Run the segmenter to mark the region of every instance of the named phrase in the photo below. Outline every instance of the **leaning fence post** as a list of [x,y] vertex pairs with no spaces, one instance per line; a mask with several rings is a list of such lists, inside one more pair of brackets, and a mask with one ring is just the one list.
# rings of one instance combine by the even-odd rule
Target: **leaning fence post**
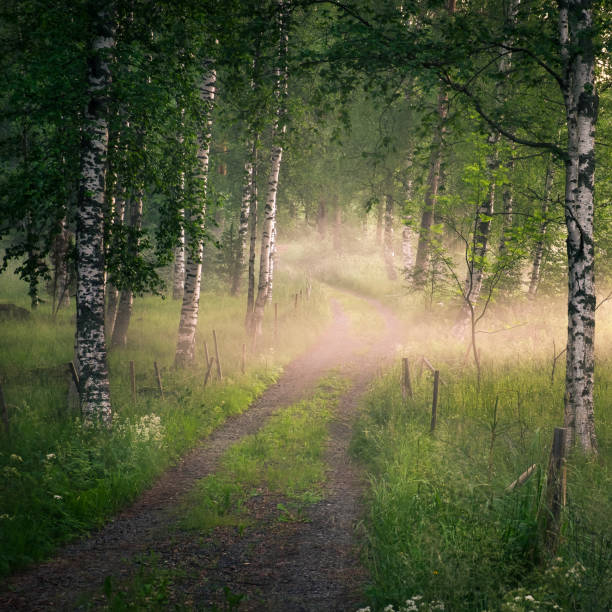
[[413,400],[413,392],[411,383],[409,365],[408,358],[404,357],[402,360],[402,395],[404,402],[408,397]]
[[549,463],[546,490],[546,513],[544,527],[545,545],[550,554],[554,554],[558,546],[560,533],[561,515],[562,508],[565,504],[566,473],[565,466],[565,457],[569,431],[567,428],[555,428]]
[[432,415],[430,429],[430,433],[434,433],[437,421],[438,389],[439,391],[439,371],[435,369],[434,374],[433,390],[432,411]]
[[2,385],[0,379],[0,404],[1,416],[6,435],[10,434],[10,427],[8,409],[4,396]]
[[220,361],[219,356],[218,344],[217,340],[216,331],[212,329],[213,338],[214,342],[215,356],[217,367],[217,374],[220,381],[222,378],[222,373]]
[[298,293],[296,293],[294,297],[294,310],[296,310],[297,312],[298,304]]
[[209,380],[209,379],[215,359],[216,358],[212,357],[209,362],[204,381],[204,387],[206,386]]
[[206,363],[207,368],[210,362],[210,357],[208,348],[207,343],[208,342],[204,341],[204,347]]
[[134,402],[136,399],[136,389],[135,370],[134,361],[131,360],[129,363],[130,379],[130,383],[132,398]]
[[154,363],[154,368],[157,381],[158,388],[161,398],[164,399],[164,395],[161,378],[160,373],[157,362],[155,360]]
[[242,347],[241,370],[242,374],[245,374],[246,366],[246,343],[242,343]]

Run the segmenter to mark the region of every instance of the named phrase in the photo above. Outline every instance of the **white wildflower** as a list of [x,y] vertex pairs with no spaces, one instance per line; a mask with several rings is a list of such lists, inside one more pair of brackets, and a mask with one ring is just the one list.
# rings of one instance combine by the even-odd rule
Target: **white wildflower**
[[46,454],[46,460],[49,461],[50,461],[56,458],[56,454],[54,453],[48,453],[50,454]]
[[532,595],[525,595],[524,599],[527,601],[532,602],[536,601]]
[[390,604],[384,607],[383,612],[394,612],[394,608],[392,604]]
[[368,605],[367,607],[358,609],[356,612],[371,612],[371,609]]
[[131,426],[132,433],[137,440],[144,442],[155,442],[159,443],[163,442],[165,432],[159,416],[153,413],[142,416],[136,423]]
[[57,500],[61,500],[64,498],[60,495],[54,494],[53,497],[53,499]]

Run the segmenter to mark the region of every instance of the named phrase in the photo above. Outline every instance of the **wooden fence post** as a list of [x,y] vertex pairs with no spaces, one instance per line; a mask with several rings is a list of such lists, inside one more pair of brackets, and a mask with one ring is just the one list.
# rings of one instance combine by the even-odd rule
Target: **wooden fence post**
[[294,310],[296,310],[297,312],[298,304],[298,293],[296,293],[294,297]]
[[210,363],[210,357],[208,348],[207,343],[208,342],[204,341],[204,345],[206,364],[206,366],[207,368]]
[[135,368],[134,361],[131,360],[129,364],[131,393],[133,401],[137,400],[136,399],[136,387],[135,372]]
[[246,368],[246,343],[243,343],[242,346],[241,370],[242,374],[245,374]]
[[408,358],[404,357],[402,360],[402,395],[404,402],[408,397],[413,400],[413,392],[411,382]]
[[4,428],[6,434],[9,435],[10,431],[10,424],[9,419],[8,408],[5,399],[2,387],[1,380],[0,381],[0,406],[1,416]]
[[551,556],[555,554],[559,542],[561,519],[561,511],[565,503],[566,476],[565,463],[565,457],[569,431],[567,428],[555,428],[549,463],[545,498],[546,502],[546,514],[544,524],[545,545]]
[[221,380],[222,378],[222,373],[219,355],[218,345],[216,331],[212,330],[213,337],[214,341],[215,356],[217,367],[217,371],[218,379]]
[[439,391],[439,371],[435,369],[434,374],[433,390],[432,411],[432,415],[430,429],[430,433],[434,433],[437,421],[438,389]]
[[164,399],[164,395],[161,378],[160,373],[157,362],[155,360],[154,363],[154,368],[157,381],[158,388],[161,398]]
[[207,385],[212,369],[215,359],[216,358],[212,357],[209,362],[204,381],[204,387]]

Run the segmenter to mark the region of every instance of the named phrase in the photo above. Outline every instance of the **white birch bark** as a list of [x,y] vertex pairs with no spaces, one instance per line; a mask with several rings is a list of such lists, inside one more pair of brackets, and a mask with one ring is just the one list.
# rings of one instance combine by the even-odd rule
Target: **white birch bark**
[[276,220],[276,201],[280,168],[283,152],[282,140],[287,128],[285,123],[288,71],[286,63],[288,42],[287,15],[288,3],[283,0],[278,0],[278,20],[280,39],[279,43],[278,64],[275,72],[277,76],[276,93],[278,102],[273,132],[273,143],[264,217],[260,255],[260,262],[258,290],[254,306],[252,331],[259,336],[262,332],[265,306],[267,302],[271,277],[271,261]]
[[597,440],[595,431],[593,390],[594,384],[594,353],[595,307],[593,222],[594,212],[595,132],[598,99],[595,88],[594,73],[594,54],[592,40],[592,0],[559,0],[559,28],[561,55],[564,62],[564,93],[568,130],[568,153],[566,162],[565,215],[567,229],[568,283],[568,335],[566,363],[565,426],[570,429],[572,442],[576,441],[585,453],[597,453]]
[[249,215],[249,249],[248,272],[247,309],[245,320],[245,326],[248,333],[251,334],[253,330],[253,317],[255,297],[255,273],[256,253],[257,231],[258,209],[257,170],[257,153],[258,137],[256,137],[253,149],[252,168],[253,175],[252,178],[251,197]]
[[[174,253],[173,280],[173,291],[172,296],[174,300],[182,299],[184,290],[185,275],[186,238],[184,225],[185,213],[184,209],[179,210],[180,225],[181,223],[178,240],[178,244],[175,248]],[[185,173],[181,170],[179,181],[179,198],[184,202],[185,182]],[[184,131],[184,119],[185,109],[181,109],[181,133],[179,137],[179,145],[182,146],[184,142],[183,129]]]
[[272,229],[272,233],[270,241],[270,259],[268,277],[268,288],[266,298],[267,305],[268,304],[272,303],[273,293],[274,277],[274,273],[277,255],[276,248],[276,223]]
[[[180,367],[184,366],[193,361],[195,350],[195,335],[198,319],[203,250],[203,239],[198,235],[198,242],[195,249],[189,249],[186,261],[184,291],[175,357],[175,364]],[[200,97],[203,107],[203,113],[206,118],[205,133],[200,134],[198,150],[198,173],[195,178],[200,182],[202,194],[202,205],[200,210],[195,213],[195,221],[203,233],[206,213],[206,191],[208,178],[211,130],[211,113],[215,97],[216,73],[208,61],[205,74],[200,89]]]
[[257,296],[254,304],[253,319],[254,332],[258,335],[262,333],[264,311],[267,300],[270,278],[271,249],[276,217],[276,199],[280,167],[283,151],[282,146],[275,146],[272,150],[271,168],[268,183],[261,242],[259,276]]
[[[179,236],[179,243],[175,248],[174,255],[173,278],[173,291],[172,295],[173,299],[178,300],[182,298],[183,294],[185,278],[185,230],[184,225],[181,224]],[[181,208],[180,215],[182,219],[184,216],[184,210]]]
[[113,11],[114,2],[102,2],[95,16],[93,24],[94,35],[88,66],[88,104],[84,114],[83,141],[81,155],[81,181],[77,215],[76,249],[77,253],[77,301],[76,356],[79,379],[79,392],[82,415],[86,424],[93,425],[97,423],[110,427],[112,420],[112,413],[110,397],[104,323],[105,308],[104,283],[103,217],[105,194],[106,161],[108,144],[107,97],[111,79],[108,58],[108,53],[115,43]]
[[243,187],[239,223],[236,259],[236,264],[233,273],[231,295],[237,295],[239,291],[246,263],[247,245],[251,199],[251,194],[253,186],[253,152],[254,144],[250,144],[248,148],[249,150],[248,157],[245,162],[244,169]]

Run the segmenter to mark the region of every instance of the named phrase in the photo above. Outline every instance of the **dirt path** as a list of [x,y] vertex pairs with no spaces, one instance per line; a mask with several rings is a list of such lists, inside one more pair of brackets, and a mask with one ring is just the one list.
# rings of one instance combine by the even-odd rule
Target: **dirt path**
[[[66,546],[54,559],[10,579],[0,595],[0,610],[65,610],[98,608],[105,604],[102,585],[109,574],[118,582],[134,573],[134,560],[153,551],[160,566],[184,577],[174,583],[172,599],[190,609],[208,609],[215,606],[227,606],[228,592],[242,595],[239,610],[296,611],[353,610],[359,605],[359,589],[365,578],[354,543],[354,527],[359,517],[359,498],[363,489],[358,470],[351,462],[347,453],[352,422],[358,401],[382,361],[392,356],[395,341],[400,335],[399,323],[390,311],[374,300],[367,300],[383,317],[386,327],[377,342],[369,344],[355,333],[339,303],[333,300],[333,321],[318,343],[287,367],[277,383],[266,391],[245,413],[230,419],[165,475],[133,505],[89,538]],[[235,528],[217,529],[208,537],[197,539],[192,534],[168,529],[171,511],[197,480],[215,471],[222,454],[231,444],[261,428],[273,413],[307,395],[321,377],[337,367],[353,384],[343,396],[331,426],[326,458],[329,466],[327,486],[323,500],[308,508],[308,521],[278,522],[278,497],[263,495],[249,500],[250,515],[257,518],[256,526],[241,534]]]

